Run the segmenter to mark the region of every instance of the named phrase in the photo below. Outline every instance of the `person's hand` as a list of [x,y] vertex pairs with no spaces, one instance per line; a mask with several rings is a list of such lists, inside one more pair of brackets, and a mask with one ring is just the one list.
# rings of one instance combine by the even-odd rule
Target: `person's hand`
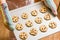
[[[12,19],[9,13],[10,13],[8,7],[7,2],[6,4],[6,0],[1,0],[1,5],[2,9],[0,10],[2,10],[3,22],[6,26],[6,27],[12,31],[13,31],[14,28],[13,27]],[[8,26],[10,27],[7,27]]]
[[42,0],[40,1],[44,2],[45,5],[51,9],[53,14],[56,15],[57,15],[57,9],[59,5],[60,0]]

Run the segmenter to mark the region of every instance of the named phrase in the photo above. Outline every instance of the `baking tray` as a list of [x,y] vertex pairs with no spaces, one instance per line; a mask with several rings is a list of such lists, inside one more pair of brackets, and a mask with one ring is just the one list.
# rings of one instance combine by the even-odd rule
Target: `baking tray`
[[[11,17],[15,15],[19,17],[19,21],[16,23],[12,23],[14,24],[14,31],[13,31],[15,35],[17,40],[21,40],[19,37],[20,32],[27,32],[28,34],[28,38],[25,40],[37,40],[43,37],[50,35],[59,31],[60,31],[60,22],[58,18],[53,16],[54,15],[51,15],[52,19],[48,21],[44,20],[44,18],[43,18],[45,14],[51,12],[49,11],[48,11],[45,13],[44,14],[39,11],[39,9],[44,5],[40,2],[35,3],[24,7],[23,7],[10,11],[10,13]],[[38,30],[38,34],[35,36],[31,36],[29,33],[29,31],[31,28],[35,28]],[[39,25],[40,25],[43,24],[47,26],[48,28],[47,32],[44,33],[39,30]],[[15,27],[17,23],[21,23],[24,25],[24,26],[23,30],[19,31],[16,30]],[[49,22],[50,22],[53,21],[57,23],[57,27],[54,29],[49,28],[48,26]],[[30,27],[30,28],[25,26],[25,25],[26,20],[32,20],[33,24],[34,24],[33,27]],[[34,19],[37,17],[41,17],[43,20],[44,21],[40,24],[36,24],[34,21]],[[27,19],[25,19],[25,20],[21,18],[21,16],[23,12],[25,12],[29,14],[29,18]],[[31,11],[34,11],[32,10],[37,10],[38,14],[38,16],[34,17],[35,16],[31,16]]]

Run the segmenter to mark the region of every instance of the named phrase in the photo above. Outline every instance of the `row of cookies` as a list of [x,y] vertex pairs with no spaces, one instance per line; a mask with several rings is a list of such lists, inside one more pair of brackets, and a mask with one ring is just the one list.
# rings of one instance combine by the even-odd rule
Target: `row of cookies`
[[[19,31],[23,29],[24,28],[23,24],[19,23],[17,24],[16,25],[16,29]],[[54,22],[50,22],[48,26],[53,29],[57,27],[57,24]],[[44,29],[48,28],[44,25],[41,26],[40,24],[40,28],[41,32],[45,32],[41,30],[43,30],[47,31]],[[25,25],[28,27],[32,27],[32,22],[28,21]]]
[[[42,22],[42,18],[41,17],[37,17],[36,19],[35,17],[35,21],[38,25],[39,24]],[[18,22],[19,18],[18,16],[14,15],[12,18],[12,19],[14,23]],[[48,12],[46,15],[45,13],[44,19],[46,20],[50,20],[51,18],[51,16]],[[26,13],[23,13],[21,17],[24,19],[28,18]]]

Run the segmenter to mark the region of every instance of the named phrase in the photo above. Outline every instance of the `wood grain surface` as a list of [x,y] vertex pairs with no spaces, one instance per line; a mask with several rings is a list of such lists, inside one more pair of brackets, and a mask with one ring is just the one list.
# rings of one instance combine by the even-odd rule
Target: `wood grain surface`
[[[7,28],[3,23],[2,15],[1,14],[1,10],[0,13],[0,40],[16,40],[16,39],[13,32],[7,29]],[[58,32],[53,34],[46,37],[39,39],[42,40],[60,40],[60,31]],[[12,5],[13,7],[10,6],[12,10],[13,9],[18,8],[14,6],[17,6],[13,3]],[[59,5],[58,12],[58,17],[60,20],[60,7]],[[39,0],[34,0],[37,1]],[[9,1],[7,2],[10,3]],[[12,4],[8,4],[10,5]]]

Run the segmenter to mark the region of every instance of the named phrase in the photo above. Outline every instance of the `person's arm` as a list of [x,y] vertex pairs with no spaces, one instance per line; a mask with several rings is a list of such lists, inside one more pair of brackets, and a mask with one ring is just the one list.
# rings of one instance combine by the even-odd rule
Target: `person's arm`
[[2,15],[4,20],[4,24],[10,27],[7,28],[11,28],[9,29],[13,30],[13,26],[12,19],[9,13],[10,13],[8,7],[7,2],[6,4],[6,0],[1,0],[2,11]]

